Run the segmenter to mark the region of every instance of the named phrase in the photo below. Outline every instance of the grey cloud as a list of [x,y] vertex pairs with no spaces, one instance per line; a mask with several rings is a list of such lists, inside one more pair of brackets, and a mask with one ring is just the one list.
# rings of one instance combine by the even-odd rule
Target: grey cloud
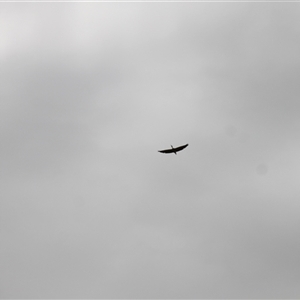
[[[298,97],[299,5],[294,3],[72,3],[2,4],[3,45],[0,49],[3,109],[1,113],[1,244],[1,291],[4,298],[292,298],[299,294],[298,232],[299,208],[299,178]],[[166,156],[156,152],[161,148],[189,143],[189,147],[176,156]]]

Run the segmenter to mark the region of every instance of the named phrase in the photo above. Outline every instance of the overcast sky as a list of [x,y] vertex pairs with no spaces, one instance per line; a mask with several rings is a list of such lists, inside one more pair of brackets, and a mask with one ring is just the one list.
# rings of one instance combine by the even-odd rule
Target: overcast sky
[[[0,210],[0,292],[2,298],[300,298],[300,4],[300,3],[0,3],[0,78],[1,82]],[[177,155],[156,152],[162,149],[188,143],[188,147]]]

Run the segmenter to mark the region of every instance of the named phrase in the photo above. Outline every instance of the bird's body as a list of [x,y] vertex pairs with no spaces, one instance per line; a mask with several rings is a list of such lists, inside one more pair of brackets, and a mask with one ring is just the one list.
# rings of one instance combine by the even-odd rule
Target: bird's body
[[160,150],[157,152],[163,153],[167,153],[165,154],[171,153],[178,154],[176,153],[182,150],[188,146],[188,144],[187,144],[174,148],[173,147],[171,144],[171,149]]

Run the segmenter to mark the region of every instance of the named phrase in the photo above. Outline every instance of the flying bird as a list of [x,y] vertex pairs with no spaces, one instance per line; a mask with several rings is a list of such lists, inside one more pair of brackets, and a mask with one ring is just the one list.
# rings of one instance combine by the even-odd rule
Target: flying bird
[[166,153],[175,153],[177,155],[176,151],[177,152],[178,152],[182,150],[188,146],[188,144],[187,144],[174,148],[173,147],[171,144],[171,149],[160,150],[157,152]]

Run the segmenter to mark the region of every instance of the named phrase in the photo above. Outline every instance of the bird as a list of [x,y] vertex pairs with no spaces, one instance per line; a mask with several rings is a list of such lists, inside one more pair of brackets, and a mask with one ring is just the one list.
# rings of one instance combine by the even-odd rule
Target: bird
[[188,144],[187,144],[174,148],[173,147],[171,144],[171,149],[160,150],[157,152],[163,153],[170,154],[168,153],[173,153],[177,155],[176,151],[177,152],[178,152],[182,150],[188,146]]

